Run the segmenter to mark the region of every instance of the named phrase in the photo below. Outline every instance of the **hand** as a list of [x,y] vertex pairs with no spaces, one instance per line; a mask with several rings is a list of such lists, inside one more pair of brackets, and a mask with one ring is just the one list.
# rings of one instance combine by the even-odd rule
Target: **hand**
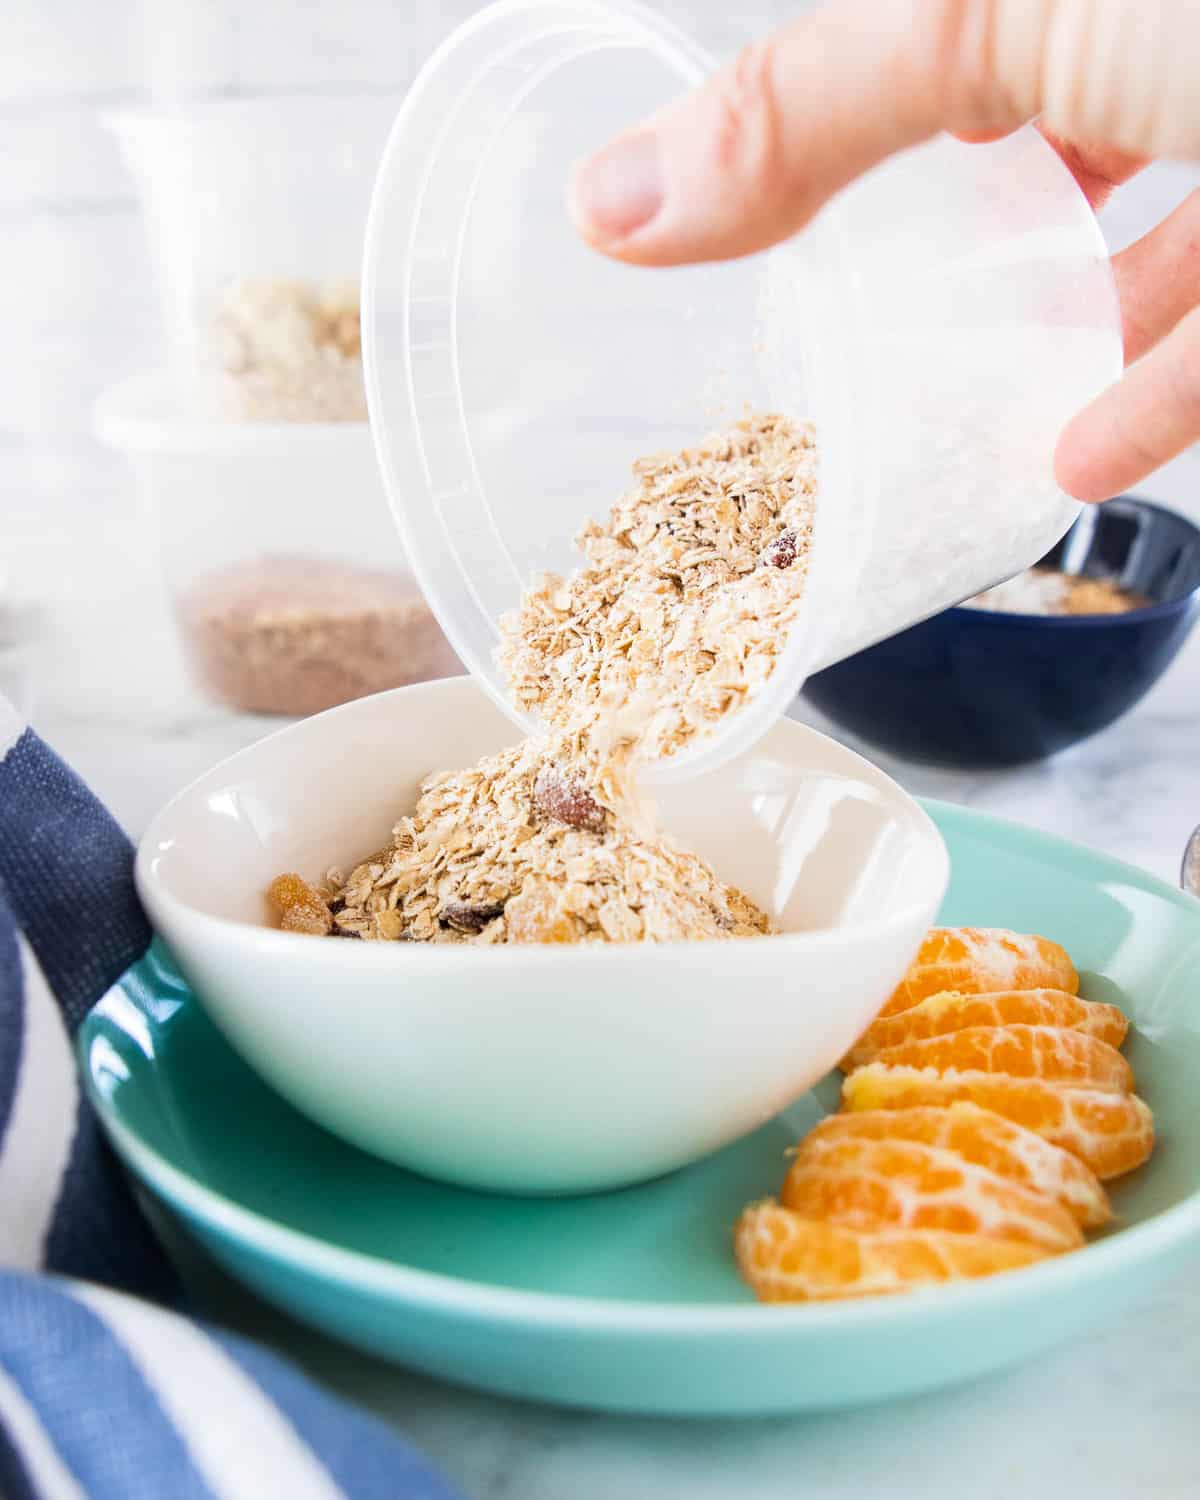
[[[798,231],[836,191],[887,156],[945,130],[969,140],[997,139],[1036,117],[1095,207],[1156,154],[1200,158],[1200,6],[1193,0],[842,0],[803,18],[744,53],[699,90],[622,135],[576,169],[570,192],[571,213],[580,232],[597,250],[631,263],[656,266],[734,257],[760,250]],[[1057,446],[1058,483],[1080,499],[1099,500],[1129,487],[1200,437],[1200,193],[1193,193],[1165,221],[1113,260],[1123,317],[1127,374],[1069,423]]]

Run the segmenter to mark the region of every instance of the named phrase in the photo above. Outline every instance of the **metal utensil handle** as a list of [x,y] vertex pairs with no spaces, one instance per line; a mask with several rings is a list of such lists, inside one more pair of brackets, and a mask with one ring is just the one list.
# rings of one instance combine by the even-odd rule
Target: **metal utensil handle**
[[1184,850],[1179,883],[1186,892],[1200,899],[1200,826],[1193,831]]

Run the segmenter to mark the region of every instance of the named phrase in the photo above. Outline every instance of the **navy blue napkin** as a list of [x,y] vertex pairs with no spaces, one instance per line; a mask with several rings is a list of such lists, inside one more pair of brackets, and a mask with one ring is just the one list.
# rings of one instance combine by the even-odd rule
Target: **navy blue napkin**
[[0,698],[0,1495],[11,1500],[336,1500],[455,1500],[456,1493],[381,1423],[323,1392],[298,1371],[261,1348],[186,1316],[179,1287],[99,1129],[77,1079],[72,1039],[87,1011],[145,951],[151,935],[134,888],[132,846],[96,798]]

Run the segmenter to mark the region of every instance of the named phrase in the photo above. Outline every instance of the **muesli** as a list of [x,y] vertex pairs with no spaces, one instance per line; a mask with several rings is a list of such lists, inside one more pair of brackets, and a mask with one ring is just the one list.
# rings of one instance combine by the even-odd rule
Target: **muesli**
[[344,876],[333,870],[322,888],[310,887],[293,876],[280,877],[269,893],[284,928],[366,939],[481,944],[663,941],[754,936],[770,931],[768,918],[742,892],[722,882],[699,856],[679,849],[648,827],[619,776],[587,786],[542,743],[527,741],[462,771],[435,775],[425,783],[414,811],[397,823],[391,844]]
[[588,524],[577,539],[587,564],[569,579],[547,574],[526,593],[519,610],[502,622],[501,660],[513,699],[552,728],[579,731],[585,736],[617,715],[642,717],[638,757],[651,760],[675,753],[740,705],[770,676],[799,606],[804,588],[816,490],[817,456],[813,428],[773,415],[755,415],[707,438],[694,448],[641,459],[633,466],[635,485],[616,503],[604,524]]
[[500,656],[515,700],[540,717],[545,733],[463,771],[438,773],[425,782],[416,808],[396,825],[391,843],[345,876],[334,870],[318,888],[293,875],[280,876],[268,893],[281,925],[291,930],[365,939],[479,944],[667,941],[757,936],[771,931],[769,917],[746,896],[658,830],[635,788],[638,763],[675,753],[743,703],[770,674],[803,594],[816,488],[816,451],[811,428],[769,416],[751,416],[691,449],[640,460],[634,467],[634,483],[602,524],[589,524],[578,539],[585,565],[569,578],[538,579],[505,626]]

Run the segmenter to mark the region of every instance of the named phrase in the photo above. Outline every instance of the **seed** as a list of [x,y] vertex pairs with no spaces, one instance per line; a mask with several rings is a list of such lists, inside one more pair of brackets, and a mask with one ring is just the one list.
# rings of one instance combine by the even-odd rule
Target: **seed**
[[462,902],[449,902],[440,910],[439,919],[442,923],[464,933],[477,934],[493,920],[501,915],[505,909],[503,903],[493,903],[481,905],[473,905]]
[[798,554],[798,540],[795,530],[787,529],[779,534],[763,551],[762,560],[765,565],[781,570],[789,569],[795,561]]

